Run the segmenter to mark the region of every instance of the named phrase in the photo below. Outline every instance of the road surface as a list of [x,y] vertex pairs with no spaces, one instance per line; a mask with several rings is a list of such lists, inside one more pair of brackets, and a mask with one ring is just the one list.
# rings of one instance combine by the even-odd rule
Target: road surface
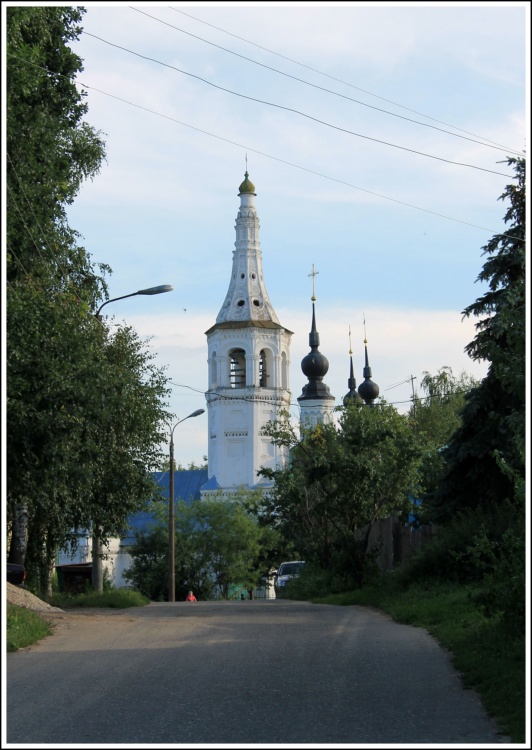
[[340,607],[279,600],[266,601],[153,603],[141,609],[81,611],[50,615],[55,624],[55,634],[24,651],[7,654],[7,743],[114,745],[191,744],[386,744],[508,743],[488,717],[475,693],[463,688],[446,652],[423,629],[397,624],[379,611],[359,606]]

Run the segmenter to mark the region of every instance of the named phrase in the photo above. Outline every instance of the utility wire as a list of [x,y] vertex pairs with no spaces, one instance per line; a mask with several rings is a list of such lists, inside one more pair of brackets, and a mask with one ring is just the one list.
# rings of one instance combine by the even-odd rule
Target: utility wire
[[[504,237],[525,243],[525,239],[506,233],[500,233],[493,229],[471,223],[424,208],[372,191],[362,188],[353,184],[310,169],[258,150],[252,147],[244,145],[168,116],[104,91],[81,81],[73,81],[78,85],[97,92],[141,110],[178,124],[182,126],[250,152],[255,153],[264,157],[331,181],[347,186],[389,201],[451,221],[485,231],[500,237]],[[41,66],[30,62],[11,53],[7,53],[10,57],[15,57],[29,65],[47,70]],[[69,76],[62,76],[70,80]]]
[[[45,265],[50,265],[50,263],[45,260],[36,241],[31,232],[27,224],[20,208],[14,196],[11,196],[11,200],[22,221],[24,227],[36,249],[38,254]],[[12,193],[12,188],[7,184],[8,191]],[[63,269],[59,267],[63,274],[65,273]],[[44,241],[46,245],[46,241],[44,240]]]
[[338,82],[376,98],[431,120],[476,137],[500,147],[505,150],[517,152],[510,148],[489,140],[463,129],[430,116],[378,95],[356,86],[305,64],[255,43],[196,17],[177,8],[169,6],[171,10],[180,13],[201,23],[267,52],[281,58]]
[[[20,266],[22,270],[29,280],[32,281],[32,277],[26,269],[22,262],[18,256],[7,241],[6,246],[9,251],[14,257]],[[14,289],[14,287],[8,279],[7,283]]]
[[[263,399],[255,397],[237,396],[227,396],[216,391],[205,391],[183,384],[179,384],[172,381],[168,381],[170,385],[173,385],[177,387],[186,388],[202,395],[212,394],[222,399],[231,400],[247,400],[257,402],[273,403],[271,399]],[[411,396],[408,400],[391,402],[392,401],[386,401],[387,404],[394,405],[409,403],[413,403],[414,399]],[[477,386],[474,386],[465,390],[456,391],[448,395],[463,395],[471,392]],[[425,396],[423,397],[416,395],[415,400],[419,401],[425,401],[434,398],[434,396]],[[289,402],[289,406],[299,407],[299,404],[295,402]],[[411,381],[409,379],[405,383]],[[281,401],[281,399],[276,400]]]
[[144,55],[104,39],[96,35],[84,32],[86,36],[92,37],[110,46],[127,52],[142,59],[147,60],[200,81],[212,87],[241,98],[275,108],[294,113],[325,126],[350,135],[391,147],[457,166],[461,166],[509,178],[514,177],[508,174],[465,163],[459,162],[412,149],[355,132],[320,119],[290,107],[252,97],[221,86],[199,76],[163,62],[154,58]]
[[271,71],[319,90],[347,100],[363,106],[418,125],[445,133],[454,137],[462,139],[490,148],[506,152],[510,152],[515,155],[521,156],[523,152],[517,150],[496,145],[452,132],[427,123],[423,123],[416,120],[369,104],[318,85],[305,80],[257,61],[209,41],[145,12],[130,6],[131,9],[144,15],[160,23],[223,51]]

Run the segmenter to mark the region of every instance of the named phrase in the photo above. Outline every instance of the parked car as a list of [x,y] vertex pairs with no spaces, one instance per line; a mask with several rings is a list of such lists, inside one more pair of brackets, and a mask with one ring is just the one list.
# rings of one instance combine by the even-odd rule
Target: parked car
[[26,572],[24,567],[25,566],[11,563],[7,563],[7,581],[15,585],[25,588]]
[[276,591],[283,588],[290,579],[298,576],[301,568],[306,563],[303,561],[288,561],[282,563],[274,574],[274,587]]

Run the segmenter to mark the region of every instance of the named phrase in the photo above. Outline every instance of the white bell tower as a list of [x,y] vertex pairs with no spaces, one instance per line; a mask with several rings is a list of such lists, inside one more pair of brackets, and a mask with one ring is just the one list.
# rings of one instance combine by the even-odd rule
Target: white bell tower
[[257,475],[261,467],[273,468],[284,463],[284,453],[260,432],[268,421],[276,419],[282,409],[288,410],[291,398],[289,387],[290,341],[292,333],[280,324],[271,304],[264,284],[259,236],[259,222],[254,202],[255,188],[245,171],[245,179],[239,187],[240,207],[236,221],[236,238],[231,277],[226,297],[214,325],[206,332],[208,347],[208,390],[206,394],[208,413],[208,462],[209,480],[202,490],[234,490],[242,486],[249,488],[267,485],[265,480]]

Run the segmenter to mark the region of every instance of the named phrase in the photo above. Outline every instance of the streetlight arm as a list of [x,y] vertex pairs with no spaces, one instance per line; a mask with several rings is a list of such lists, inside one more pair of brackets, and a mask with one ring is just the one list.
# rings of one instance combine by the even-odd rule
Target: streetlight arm
[[137,292],[108,300],[102,304],[94,316],[98,318],[103,307],[108,304],[122,299],[130,297],[135,296],[139,293]]
[[173,434],[175,429],[179,424],[188,419],[194,417],[196,417],[204,413],[205,409],[198,409],[186,417],[180,420],[172,427],[171,432],[171,445],[173,445]]
[[101,310],[106,304],[120,300],[130,297],[140,295],[152,295],[164,293],[168,292],[173,291],[173,287],[167,284],[149,288],[108,300],[102,304],[94,316],[98,318]]

